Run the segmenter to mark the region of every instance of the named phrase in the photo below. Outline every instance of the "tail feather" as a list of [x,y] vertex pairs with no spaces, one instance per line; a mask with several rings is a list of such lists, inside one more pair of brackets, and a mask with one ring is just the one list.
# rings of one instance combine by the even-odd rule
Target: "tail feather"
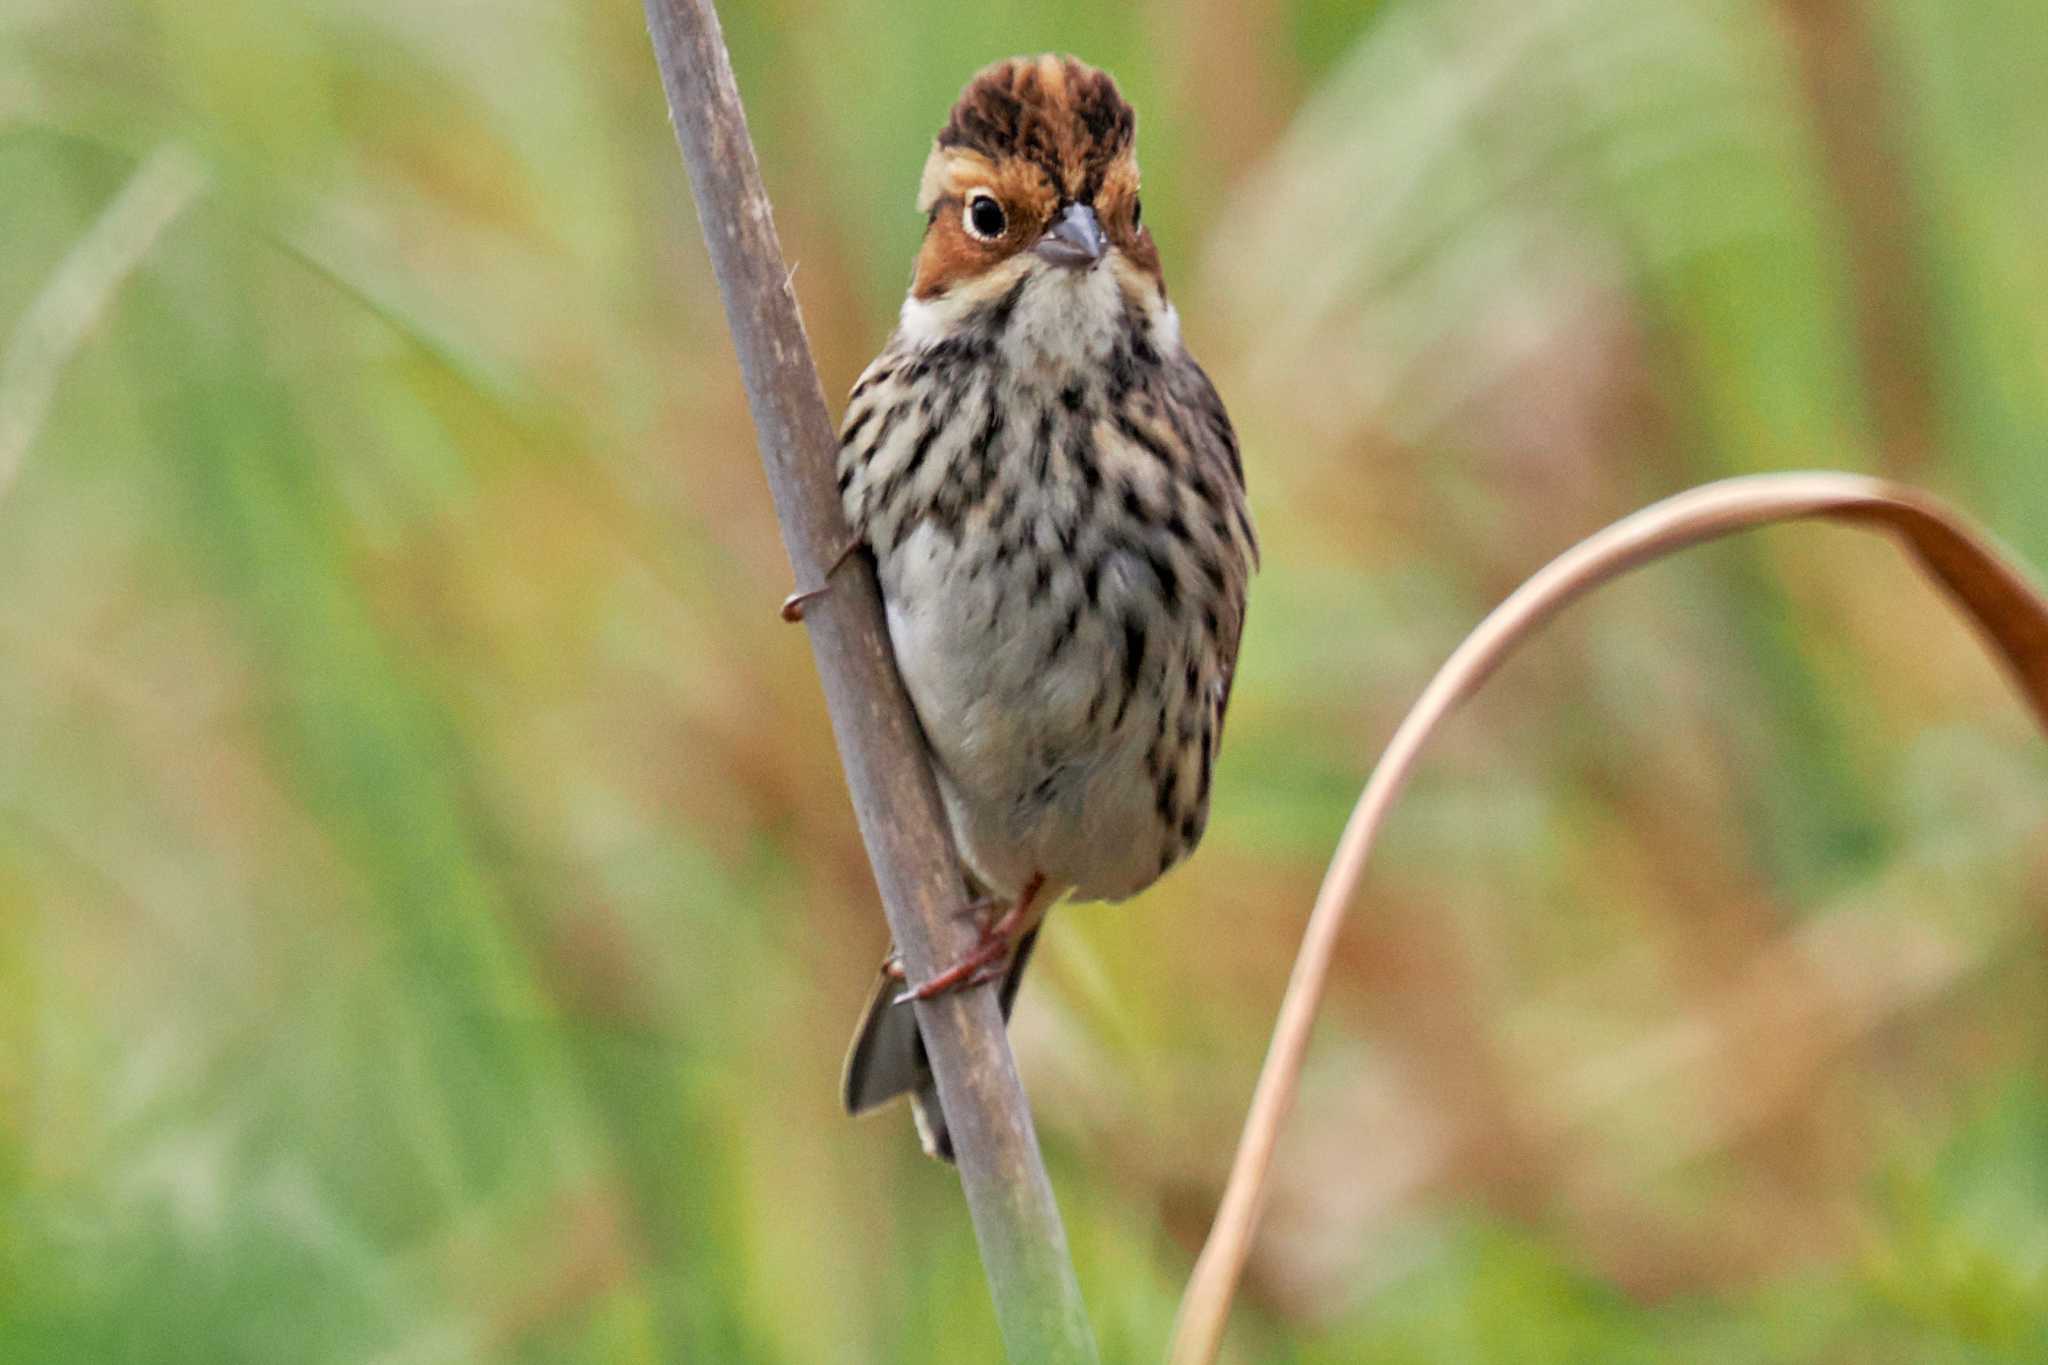
[[925,1053],[911,1004],[894,1004],[904,984],[885,970],[879,973],[848,1054],[842,1079],[842,1100],[848,1115],[860,1115],[918,1087],[921,1078],[929,1079]]
[[[861,1115],[903,1094],[908,1094],[922,1145],[929,1155],[952,1162],[953,1146],[911,1003],[893,1003],[902,991],[902,982],[883,971],[870,997],[847,1057],[842,1084],[842,1100],[848,1114]],[[999,1001],[1004,1019],[1008,1020],[1037,937],[1036,927],[1021,937],[999,989]]]

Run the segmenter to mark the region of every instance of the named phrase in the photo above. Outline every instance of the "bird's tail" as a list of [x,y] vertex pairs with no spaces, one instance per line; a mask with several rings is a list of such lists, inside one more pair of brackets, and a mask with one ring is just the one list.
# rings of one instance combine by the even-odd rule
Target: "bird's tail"
[[[855,1034],[844,1068],[842,1099],[848,1114],[859,1115],[907,1093],[921,1141],[927,1154],[950,1163],[954,1158],[951,1140],[912,1004],[894,1002],[903,992],[903,981],[886,970],[882,971]],[[999,1000],[1004,1019],[1008,1019],[1038,935],[1035,927],[1019,939],[999,989]]]

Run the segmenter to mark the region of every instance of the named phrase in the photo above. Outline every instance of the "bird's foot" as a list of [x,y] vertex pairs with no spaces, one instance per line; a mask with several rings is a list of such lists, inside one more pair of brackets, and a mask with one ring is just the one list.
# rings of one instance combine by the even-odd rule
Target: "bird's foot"
[[1001,975],[999,968],[1006,964],[1011,952],[1011,946],[1006,937],[990,931],[971,951],[951,966],[899,995],[894,1002],[899,1004],[914,1000],[929,1000],[953,991],[984,983]]
[[[1031,925],[1034,906],[1044,878],[1034,878],[999,919],[982,921],[976,946],[952,965],[898,996],[894,1004],[914,1000],[929,1000],[955,990],[966,989],[1003,979],[1019,937]],[[984,914],[999,903],[985,897],[968,906],[971,913]]]
[[792,593],[781,603],[780,612],[782,620],[789,623],[797,623],[803,620],[809,604],[828,594],[831,589],[830,580],[862,544],[860,537],[855,537],[834,557],[824,571],[825,582],[817,587]]

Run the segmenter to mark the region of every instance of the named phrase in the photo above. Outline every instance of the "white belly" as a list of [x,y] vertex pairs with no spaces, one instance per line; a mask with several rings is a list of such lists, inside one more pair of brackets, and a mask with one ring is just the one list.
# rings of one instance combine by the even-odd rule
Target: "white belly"
[[[1158,708],[1136,703],[1117,716],[1119,655],[1109,624],[1132,589],[1123,565],[1105,569],[1100,612],[1081,612],[1066,646],[1047,657],[1077,592],[1052,590],[1033,602],[1030,572],[986,572],[971,578],[951,537],[929,525],[912,531],[882,566],[892,643],[934,755],[960,853],[979,879],[999,896],[1013,896],[1033,876],[1043,874],[1051,889],[1071,888],[1079,899],[1121,899],[1150,883],[1160,872],[1165,839],[1155,814],[1156,784],[1145,768]],[[1064,562],[1056,574],[1077,572]]]

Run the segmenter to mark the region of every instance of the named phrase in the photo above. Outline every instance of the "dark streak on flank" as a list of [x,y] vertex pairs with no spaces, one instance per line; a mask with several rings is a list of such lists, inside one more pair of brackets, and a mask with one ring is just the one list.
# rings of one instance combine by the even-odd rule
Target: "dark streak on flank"
[[985,481],[992,476],[991,464],[995,442],[1001,434],[1005,422],[1004,407],[992,391],[988,398],[986,415],[982,426],[974,440],[971,453],[977,465],[976,476]]
[[1154,434],[1139,425],[1127,415],[1118,414],[1117,429],[1128,439],[1140,447],[1163,467],[1170,469],[1173,463],[1172,455]]
[[987,525],[990,533],[998,534],[1014,515],[1020,503],[1020,491],[1018,485],[1013,482],[1006,486],[994,510],[990,513]]
[[1168,557],[1160,553],[1155,547],[1148,546],[1143,550],[1148,565],[1158,582],[1162,604],[1169,613],[1176,612],[1180,601],[1180,591],[1178,577]]
[[910,401],[905,398],[892,405],[878,429],[870,446],[870,453],[879,452],[886,443],[895,426],[899,423],[910,407]]
[[1069,462],[1080,476],[1087,492],[1092,494],[1099,490],[1102,482],[1102,472],[1096,460],[1096,452],[1086,424],[1080,424],[1075,427],[1068,449]]
[[[1079,604],[1073,604],[1049,643],[1045,656],[1045,665],[1049,667],[1056,662],[1068,645],[1073,641],[1078,629],[1080,614]],[[1094,715],[1091,709],[1091,722]]]
[[1142,524],[1150,521],[1141,496],[1132,480],[1127,478],[1119,480],[1119,500],[1122,512],[1127,517]]
[[863,409],[859,414],[844,430],[840,443],[842,450],[852,447],[862,432],[875,415],[876,408],[872,405]]
[[1033,465],[1035,478],[1041,486],[1049,480],[1054,418],[1050,407],[1044,407],[1040,411],[1033,438]]
[[931,448],[945,428],[944,419],[928,424],[919,435],[906,462],[891,478],[892,483],[902,480],[906,482],[916,474]]
[[1146,635],[1144,625],[1138,617],[1126,615],[1122,622],[1122,700],[1111,729],[1120,729],[1130,701],[1136,690],[1146,650]]

